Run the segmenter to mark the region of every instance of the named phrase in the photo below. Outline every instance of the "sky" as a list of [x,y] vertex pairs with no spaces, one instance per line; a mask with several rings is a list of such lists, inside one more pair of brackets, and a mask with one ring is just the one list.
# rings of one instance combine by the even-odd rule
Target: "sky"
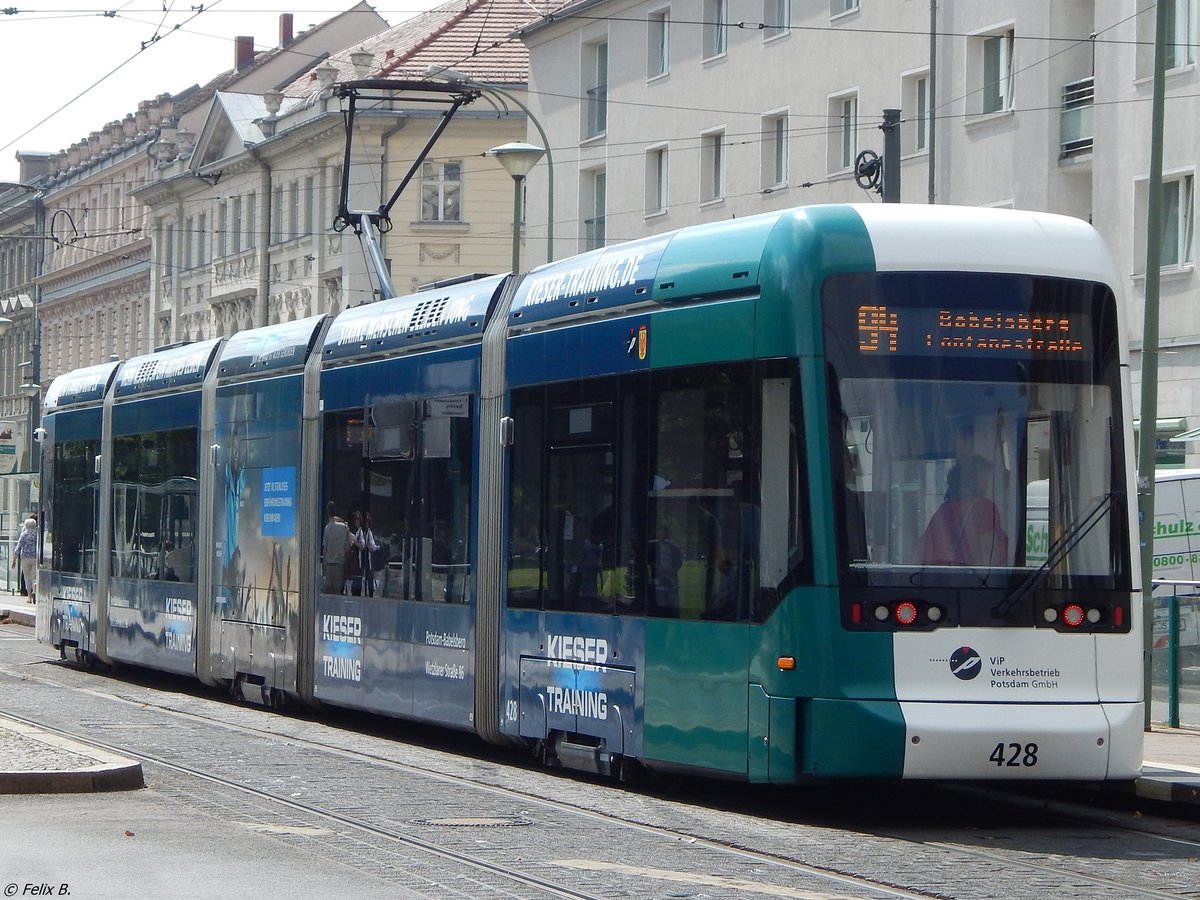
[[[357,0],[213,0],[196,5],[187,0],[87,0],[30,0],[22,5],[0,8],[0,47],[4,48],[5,89],[0,94],[0,182],[19,179],[16,151],[56,152],[136,110],[139,103],[165,92],[175,94],[192,85],[203,84],[234,66],[234,38],[242,34],[254,37],[257,51],[278,45],[280,13],[292,12],[296,34],[354,6]],[[392,26],[445,0],[377,0],[370,5]]]

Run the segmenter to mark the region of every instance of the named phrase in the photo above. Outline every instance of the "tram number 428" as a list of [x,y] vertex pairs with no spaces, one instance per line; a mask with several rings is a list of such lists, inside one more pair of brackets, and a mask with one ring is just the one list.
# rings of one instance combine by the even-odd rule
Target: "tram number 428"
[[1022,744],[1018,742],[1005,743],[1001,742],[996,745],[988,759],[998,767],[1032,767],[1038,764],[1038,745],[1034,743]]

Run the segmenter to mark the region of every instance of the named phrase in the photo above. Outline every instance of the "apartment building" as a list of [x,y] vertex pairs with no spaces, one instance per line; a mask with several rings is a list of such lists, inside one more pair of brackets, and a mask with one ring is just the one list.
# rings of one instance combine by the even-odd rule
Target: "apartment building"
[[[557,180],[553,213],[542,223],[537,202],[529,206],[530,234],[553,227],[559,255],[702,222],[810,203],[881,201],[854,177],[860,152],[883,152],[882,110],[901,109],[901,196],[904,201],[1048,210],[1092,221],[1104,235],[1124,272],[1136,391],[1142,341],[1146,204],[1155,5],[1147,0],[996,0],[987,4],[918,0],[579,0],[543,17],[520,32],[530,51],[531,107],[554,147]],[[1165,254],[1163,258],[1160,393],[1157,425],[1164,465],[1200,464],[1200,444],[1169,441],[1181,432],[1200,427],[1200,314],[1194,260],[1194,172],[1200,144],[1196,123],[1197,0],[1164,0],[1168,9]],[[530,174],[530,195],[545,190],[544,172]]]
[[[218,91],[198,128],[194,146],[175,145],[171,158],[160,158],[154,179],[134,193],[149,210],[155,261],[151,301],[159,343],[227,336],[246,328],[290,321],[380,299],[354,230],[333,228],[345,172],[353,209],[375,210],[389,198],[439,121],[443,109],[401,95],[363,110],[349,136],[344,127],[344,102],[336,96],[335,84],[367,79],[420,80],[428,67],[456,64],[461,75],[506,89],[523,89],[527,75],[527,50],[507,35],[533,16],[518,0],[457,0],[353,43],[285,84],[259,91]],[[501,114],[490,104],[478,102],[459,111],[394,207],[383,245],[396,291],[414,291],[419,285],[472,272],[505,270],[509,255],[512,215],[511,182],[499,164],[482,156],[488,148],[525,137],[524,114]],[[468,50],[477,41],[495,49],[474,59]],[[347,141],[350,145],[350,171],[345,170]]]

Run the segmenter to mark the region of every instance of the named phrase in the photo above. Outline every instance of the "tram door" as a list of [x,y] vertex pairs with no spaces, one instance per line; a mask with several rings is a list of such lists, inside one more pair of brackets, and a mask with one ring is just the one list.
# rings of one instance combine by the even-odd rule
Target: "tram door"
[[376,403],[367,409],[367,496],[362,507],[372,515],[372,530],[379,545],[372,562],[380,597],[465,604],[470,596],[469,533],[470,511],[470,398],[464,394],[425,400]]

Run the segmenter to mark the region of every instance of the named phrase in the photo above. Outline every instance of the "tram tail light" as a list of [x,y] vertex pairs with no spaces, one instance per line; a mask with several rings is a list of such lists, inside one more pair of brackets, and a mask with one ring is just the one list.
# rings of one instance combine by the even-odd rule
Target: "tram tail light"
[[904,601],[897,604],[894,613],[896,621],[902,625],[912,625],[918,619],[918,609],[916,604],[911,601]]
[[1065,606],[1062,611],[1061,617],[1064,624],[1072,628],[1077,627],[1082,624],[1085,619],[1085,612],[1082,606],[1073,603]]

